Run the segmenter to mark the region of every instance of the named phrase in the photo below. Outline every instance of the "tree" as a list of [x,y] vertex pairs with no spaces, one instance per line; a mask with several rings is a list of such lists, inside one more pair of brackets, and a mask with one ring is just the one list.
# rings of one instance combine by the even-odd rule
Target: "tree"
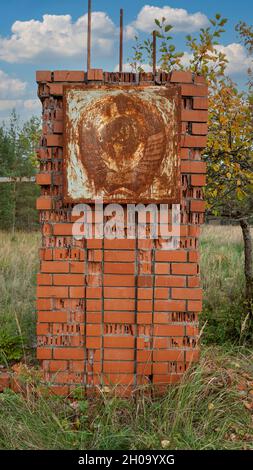
[[[17,216],[19,216],[19,225],[22,226],[26,224],[21,222],[22,214],[29,218],[29,211],[32,210],[27,203],[31,196],[36,194],[36,188],[31,187],[27,188],[25,183],[18,183],[19,177],[30,177],[36,173],[37,166],[35,149],[38,144],[41,132],[40,119],[33,117],[21,126],[17,115],[14,110],[11,115],[10,123],[7,128],[4,124],[0,128],[0,175],[9,177],[16,178],[15,182],[1,184],[0,189],[0,197],[1,201],[0,208],[0,221],[4,228],[10,229],[14,235],[16,228]],[[26,194],[26,198],[22,198],[22,192]]]
[[[244,268],[246,289],[246,319],[242,323],[246,335],[252,331],[253,319],[252,305],[253,299],[252,244],[249,221],[253,206],[253,157],[252,134],[252,87],[250,81],[248,91],[243,93],[238,91],[236,84],[226,75],[227,59],[219,46],[219,39],[224,31],[227,20],[217,13],[207,28],[201,28],[199,34],[193,38],[190,34],[186,38],[186,45],[188,49],[189,65],[185,66],[180,56],[176,55],[175,48],[171,49],[172,55],[177,57],[177,62],[171,61],[169,43],[172,37],[161,34],[162,45],[160,49],[160,62],[163,70],[170,71],[172,67],[176,66],[189,69],[194,73],[202,75],[206,78],[209,88],[209,130],[207,147],[203,153],[203,158],[207,163],[208,179],[205,194],[208,205],[208,213],[231,219],[240,223],[244,242],[245,264]],[[252,54],[253,44],[253,30],[244,23],[239,23],[237,29],[243,42],[247,48],[248,54]],[[167,23],[163,17],[162,22],[156,19],[155,23],[163,29]],[[146,49],[148,60],[151,52],[149,43]]]

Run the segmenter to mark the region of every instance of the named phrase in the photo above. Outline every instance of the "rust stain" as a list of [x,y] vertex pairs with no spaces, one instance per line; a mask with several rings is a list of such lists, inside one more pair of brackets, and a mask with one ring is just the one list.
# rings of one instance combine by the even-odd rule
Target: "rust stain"
[[64,94],[65,126],[65,144],[64,149],[65,167],[65,200],[73,202],[91,202],[103,196],[104,202],[134,202],[179,202],[179,155],[180,117],[179,112],[180,104],[178,87],[168,86],[102,86],[84,86],[66,87]]

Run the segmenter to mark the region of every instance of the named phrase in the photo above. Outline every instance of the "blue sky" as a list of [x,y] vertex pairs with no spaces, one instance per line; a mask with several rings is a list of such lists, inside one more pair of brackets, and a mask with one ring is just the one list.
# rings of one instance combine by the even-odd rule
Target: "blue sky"
[[[0,120],[7,119],[14,106],[24,120],[35,114],[40,114],[40,103],[36,96],[35,71],[65,69],[81,70],[85,68],[86,24],[87,0],[45,0],[41,1],[27,0],[3,0],[0,4]],[[222,38],[223,49],[229,60],[228,72],[242,87],[246,80],[246,71],[249,60],[243,47],[239,43],[238,36],[234,29],[236,23],[240,20],[252,23],[253,2],[248,0],[237,1],[233,0],[205,0],[179,1],[171,0],[165,1],[155,0],[145,1],[141,0],[131,1],[121,0],[120,2],[112,1],[93,0],[92,5],[94,22],[93,31],[92,66],[114,71],[118,63],[118,31],[120,7],[124,8],[125,39],[124,44],[124,55],[125,69],[127,69],[127,62],[133,43],[133,37],[136,33],[142,38],[146,37],[152,29],[154,17],[166,16],[170,24],[174,24],[174,42],[179,50],[186,51],[184,36],[189,32],[193,34],[207,24],[207,19],[218,12],[229,20]]]

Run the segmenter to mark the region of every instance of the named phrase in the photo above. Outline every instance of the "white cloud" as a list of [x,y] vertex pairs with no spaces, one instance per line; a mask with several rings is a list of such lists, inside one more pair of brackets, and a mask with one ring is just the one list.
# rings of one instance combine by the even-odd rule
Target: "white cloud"
[[[44,14],[42,20],[16,21],[12,26],[12,33],[10,37],[0,37],[0,59],[11,63],[15,63],[35,61],[44,58],[48,60],[57,57],[62,57],[75,58],[84,56],[85,52],[85,47],[87,27],[87,14],[81,17],[74,23],[70,15],[50,15]],[[92,12],[92,46],[96,56],[103,55],[108,55],[112,52],[114,36],[116,31],[116,27],[110,18],[103,12]]]
[[[226,74],[231,75],[236,75],[245,74],[245,73],[249,67],[252,67],[252,60],[249,56],[248,58],[246,50],[240,43],[232,43],[227,45],[220,45],[214,46],[218,51],[224,53],[228,61],[226,69]],[[187,68],[193,55],[188,52],[184,52],[184,55],[181,60],[182,64]]]
[[151,33],[155,25],[154,20],[164,17],[167,19],[167,23],[172,25],[174,29],[172,30],[175,32],[180,32],[187,33],[195,31],[202,27],[207,25],[208,21],[207,17],[203,13],[199,12],[191,14],[187,12],[187,10],[180,8],[171,8],[170,6],[158,7],[149,5],[145,5],[140,11],[135,21],[131,24],[132,28],[145,32]]
[[241,74],[246,72],[249,67],[252,67],[252,61],[247,55],[245,48],[241,44],[237,43],[231,43],[226,46],[220,45],[215,48],[225,54],[228,60],[227,68],[226,70],[228,74]]
[[24,100],[20,99],[1,99],[0,102],[0,111],[5,111],[9,110],[10,111],[15,108],[19,111],[21,111],[25,110],[31,113],[32,114],[37,114],[41,112],[41,104],[39,100],[27,99]]
[[15,78],[13,78],[6,73],[4,71],[0,70],[0,100],[7,98],[5,97],[11,98],[15,98],[19,97],[23,95],[26,89],[27,85],[27,83],[19,79]]

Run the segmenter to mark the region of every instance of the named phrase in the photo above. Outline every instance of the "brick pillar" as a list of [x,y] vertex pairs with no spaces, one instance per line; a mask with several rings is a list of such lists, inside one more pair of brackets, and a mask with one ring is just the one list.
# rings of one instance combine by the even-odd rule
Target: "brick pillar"
[[[202,188],[205,184],[205,163],[201,161],[201,150],[206,146],[207,122],[207,87],[203,78],[188,72],[175,71],[170,74],[161,73],[158,77],[160,84],[181,85],[181,187],[181,225],[180,248],[172,251],[161,250],[160,240],[75,240],[72,236],[73,219],[70,213],[74,204],[63,202],[63,85],[84,84],[88,80],[117,85],[122,82],[135,83],[135,74],[104,73],[99,70],[90,72],[90,77],[80,71],[47,71],[37,72],[38,94],[43,106],[43,133],[38,154],[40,172],[37,176],[37,182],[41,187],[41,195],[37,200],[42,232],[42,246],[40,250],[40,271],[38,275],[37,300],[38,319],[37,328],[38,341],[37,356],[42,362],[46,379],[52,383],[54,392],[65,395],[77,386],[83,385],[86,392],[92,394],[100,387],[116,388],[117,394],[128,395],[141,385],[151,383],[161,390],[169,384],[178,382],[191,362],[198,361],[199,353],[197,341],[198,331],[198,319],[202,306],[202,292],[199,281],[199,253],[198,238],[204,215],[204,206]],[[154,85],[152,74],[141,74],[141,83]]]

